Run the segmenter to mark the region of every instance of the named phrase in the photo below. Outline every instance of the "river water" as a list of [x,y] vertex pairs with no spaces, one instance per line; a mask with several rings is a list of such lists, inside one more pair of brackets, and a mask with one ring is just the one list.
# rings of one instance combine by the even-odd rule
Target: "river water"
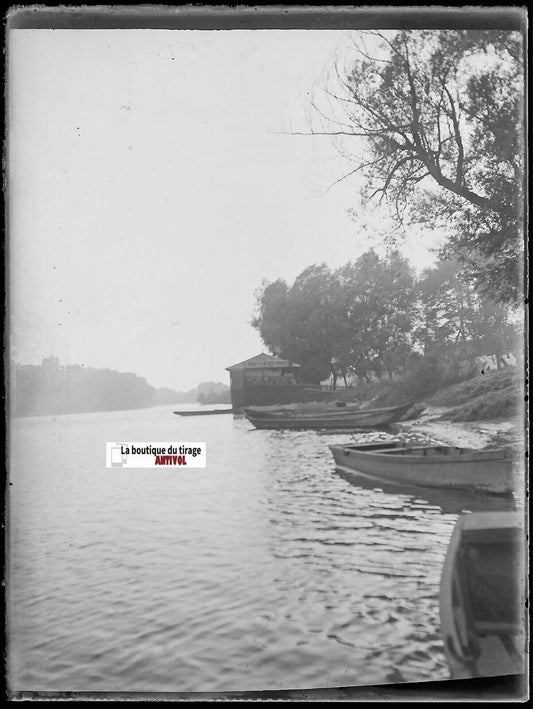
[[[337,473],[327,444],[348,441],[349,435],[254,430],[246,419],[232,416],[176,417],[168,406],[146,410],[12,419],[10,450],[8,590],[9,682],[11,690],[72,691],[203,692],[314,688],[448,679],[449,675],[440,635],[438,589],[444,555],[459,511],[452,504],[356,484]],[[105,441],[206,441],[208,466],[204,469],[166,468],[138,470],[105,467]]]

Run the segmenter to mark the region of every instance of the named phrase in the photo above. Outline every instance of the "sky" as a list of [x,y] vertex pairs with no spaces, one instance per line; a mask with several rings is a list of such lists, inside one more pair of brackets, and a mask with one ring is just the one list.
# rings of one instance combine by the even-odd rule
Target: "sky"
[[[337,56],[343,61],[353,47],[346,31],[48,30],[10,30],[8,45],[8,306],[11,359],[20,364],[40,364],[42,356],[56,355],[62,362],[134,372],[154,386],[186,390],[208,380],[230,383],[226,367],[267,350],[250,324],[255,308],[255,294],[263,282],[282,278],[290,283],[307,265],[324,262],[333,268],[355,259],[378,242],[382,222],[378,209],[363,210],[358,203],[358,177],[334,183],[351,168],[329,137],[293,135],[309,129],[310,99],[319,89]],[[433,263],[432,235],[413,234],[403,250],[418,270]]]

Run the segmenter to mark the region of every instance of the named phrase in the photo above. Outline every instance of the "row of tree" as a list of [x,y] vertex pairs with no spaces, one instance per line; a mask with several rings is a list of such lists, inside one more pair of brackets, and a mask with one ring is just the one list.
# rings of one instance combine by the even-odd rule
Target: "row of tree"
[[[208,404],[229,403],[230,399],[230,389],[228,385],[220,382],[209,381],[207,382],[202,382],[192,389],[184,391],[177,391],[169,390],[172,394],[172,398],[157,403],[193,403]],[[159,389],[157,395],[163,390]]]
[[202,383],[197,387],[197,401],[201,404],[227,404],[231,403],[230,388],[226,384],[211,381]]
[[423,372],[430,379],[440,368],[432,363],[506,351],[516,345],[516,333],[509,316],[523,302],[525,159],[524,80],[524,38],[520,32],[483,30],[367,31],[353,32],[354,53],[344,66],[336,65],[321,96],[315,96],[311,133],[332,136],[351,168],[339,181],[357,173],[363,177],[360,198],[363,207],[382,202],[392,218],[393,230],[389,235],[392,245],[407,225],[423,225],[426,232],[436,229],[447,237],[437,265],[416,278],[408,263],[397,251],[382,259],[373,250],[333,272],[324,265],[307,267],[290,287],[282,279],[264,286],[258,295],[257,312],[253,324],[270,350],[302,365],[301,374],[311,382],[354,373],[363,380],[372,373]]
[[57,357],[51,356],[43,359],[42,365],[16,365],[12,370],[12,410],[15,416],[61,414],[130,409],[146,407],[154,404],[157,390],[144,379],[132,373],[124,373],[108,369],[100,369],[78,365],[62,365]]
[[186,403],[229,403],[229,386],[215,382],[205,382],[186,392],[179,392],[166,387],[156,389],[136,374],[119,372],[114,370],[88,367],[83,365],[63,365],[56,356],[43,357],[41,366],[16,364],[12,369],[11,403],[13,416],[46,415],[134,409],[167,404]]
[[468,356],[504,351],[513,346],[517,335],[508,306],[481,298],[473,282],[456,261],[442,261],[417,278],[408,261],[397,252],[381,258],[372,250],[337,270],[331,270],[324,264],[307,267],[290,286],[282,280],[264,284],[257,295],[257,311],[252,323],[273,353],[300,364],[302,378],[312,383],[353,374],[364,380],[374,373],[379,377],[404,372],[413,358],[444,357],[448,352],[456,361]]

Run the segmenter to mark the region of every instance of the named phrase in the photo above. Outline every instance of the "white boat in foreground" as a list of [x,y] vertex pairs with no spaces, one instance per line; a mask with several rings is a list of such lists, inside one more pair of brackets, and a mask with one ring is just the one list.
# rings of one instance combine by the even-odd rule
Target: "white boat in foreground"
[[503,494],[511,494],[513,490],[513,480],[512,459],[508,451],[503,449],[485,450],[477,450],[441,445],[411,445],[399,440],[386,442],[382,441],[362,444],[338,445],[329,446],[339,469],[367,476],[379,481],[424,488],[449,488]]

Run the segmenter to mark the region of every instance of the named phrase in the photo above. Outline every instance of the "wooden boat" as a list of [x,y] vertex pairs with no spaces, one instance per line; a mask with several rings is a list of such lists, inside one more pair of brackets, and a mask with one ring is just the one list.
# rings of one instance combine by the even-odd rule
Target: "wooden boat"
[[269,406],[245,406],[244,411],[258,418],[266,418],[275,414],[280,414],[285,413],[289,415],[300,414],[306,414],[337,413],[342,414],[348,411],[355,411],[361,408],[361,403],[353,401],[349,402],[339,401],[332,401],[328,402],[320,401],[306,401],[289,404],[272,404]]
[[277,413],[273,412],[260,416],[255,415],[248,410],[245,411],[246,416],[257,429],[274,429],[278,430],[285,429],[293,430],[316,429],[339,429],[376,428],[386,426],[396,421],[412,406],[411,402],[399,406],[375,409],[356,409],[352,410],[345,408],[331,411],[309,412],[299,412],[289,413],[285,411]]
[[381,441],[356,445],[329,445],[338,468],[356,472],[380,481],[425,488],[450,488],[481,491],[502,494],[510,494],[513,489],[512,462],[510,454],[505,449],[497,449],[481,451],[450,446],[428,445],[407,445],[402,441],[397,440],[388,442]]
[[313,402],[313,404],[304,404],[300,406],[295,405],[259,407],[247,407],[243,410],[247,416],[250,415],[255,418],[274,418],[282,415],[287,416],[318,416],[324,414],[328,416],[345,416],[360,410],[360,406],[352,404],[350,405],[336,403],[332,404],[319,403]]
[[440,586],[440,621],[446,654],[453,679],[518,674],[525,672],[525,532],[520,514],[516,512],[483,512],[463,515],[458,519],[445,557]]
[[232,414],[239,413],[238,411],[230,408],[230,409],[203,410],[181,411],[174,411],[174,415],[175,414],[182,416],[200,416],[213,415]]

